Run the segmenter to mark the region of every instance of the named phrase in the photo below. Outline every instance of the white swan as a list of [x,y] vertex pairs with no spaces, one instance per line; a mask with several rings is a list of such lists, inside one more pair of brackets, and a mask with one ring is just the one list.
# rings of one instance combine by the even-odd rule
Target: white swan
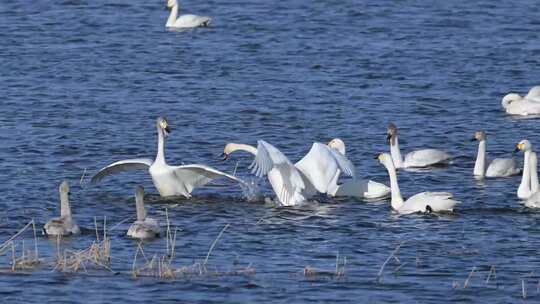
[[152,178],[154,184],[161,196],[183,196],[187,198],[191,198],[191,193],[195,188],[203,186],[215,179],[220,178],[225,178],[240,183],[244,183],[243,181],[235,177],[204,165],[196,164],[177,166],[170,166],[165,162],[164,139],[170,132],[169,124],[165,118],[159,117],[156,123],[158,138],[158,149],[156,157],[154,161],[150,159],[131,159],[119,161],[111,164],[101,169],[91,180],[92,183],[97,183],[107,176],[120,172],[134,170],[148,170]]
[[141,239],[149,239],[160,235],[160,227],[157,220],[146,216],[146,212],[144,206],[144,190],[141,186],[137,186],[135,194],[136,208],[137,215],[137,219],[129,228],[127,232],[127,236],[134,238]]
[[487,143],[486,138],[486,133],[483,131],[477,131],[471,141],[477,140],[479,142],[478,147],[478,151],[473,173],[476,177],[481,178],[488,177],[505,177],[519,174],[520,171],[516,162],[513,158],[497,158],[493,159],[489,165],[486,171],[486,147]]
[[402,198],[398,184],[396,170],[391,156],[387,153],[383,153],[378,156],[379,162],[385,166],[389,174],[391,187],[391,207],[397,212],[401,214],[407,214],[419,212],[442,212],[440,211],[452,212],[455,206],[459,201],[454,200],[452,194],[447,192],[424,192],[416,194],[405,201]]
[[531,175],[530,156],[532,152],[532,144],[527,140],[522,140],[516,145],[515,152],[522,151],[524,152],[524,157],[522,177],[521,182],[518,188],[517,193],[518,198],[523,200],[527,199],[531,196],[532,192],[531,181]]
[[539,189],[540,187],[538,177],[538,173],[537,169],[538,163],[537,156],[536,152],[531,152],[529,158],[530,174],[531,194],[530,196],[524,203],[525,206],[531,208],[540,208],[540,193]]
[[168,0],[167,7],[171,9],[171,12],[167,20],[166,27],[171,28],[184,28],[205,27],[210,25],[211,18],[205,16],[201,16],[190,14],[185,14],[178,17],[179,9],[179,5],[177,0]]
[[[383,184],[371,180],[361,179],[349,179],[338,185],[337,182],[339,178],[339,174],[338,174],[332,184],[333,184],[329,191],[329,195],[334,197],[341,196],[348,196],[369,199],[376,199],[385,197],[390,194],[390,188]],[[336,150],[341,154],[345,156],[346,150],[345,143],[340,138],[335,138],[328,143],[328,146]]]
[[397,169],[404,168],[420,168],[443,164],[448,164],[450,160],[450,156],[446,152],[436,149],[427,149],[417,150],[406,154],[405,159],[401,156],[398,139],[398,128],[392,123],[390,123],[387,130],[387,139],[390,144],[390,151],[394,164]]
[[63,181],[59,187],[60,199],[60,217],[52,219],[46,223],[43,230],[46,235],[53,236],[65,236],[78,234],[80,233],[80,229],[73,219],[72,216],[69,200],[69,185],[67,181]]
[[354,167],[349,160],[338,152],[321,143],[314,143],[311,149],[305,157],[293,165],[285,155],[272,145],[263,140],[259,140],[256,148],[252,146],[243,144],[229,143],[225,146],[223,154],[225,161],[231,153],[238,151],[245,151],[254,155],[255,158],[250,167],[255,175],[259,177],[266,175],[280,203],[285,206],[290,206],[302,203],[318,192],[323,193],[327,193],[338,175],[342,172],[349,176],[354,176]]
[[528,115],[540,115],[540,86],[535,86],[529,90],[528,94],[524,97],[516,93],[510,93],[504,96],[501,103],[502,106],[508,114],[525,116]]

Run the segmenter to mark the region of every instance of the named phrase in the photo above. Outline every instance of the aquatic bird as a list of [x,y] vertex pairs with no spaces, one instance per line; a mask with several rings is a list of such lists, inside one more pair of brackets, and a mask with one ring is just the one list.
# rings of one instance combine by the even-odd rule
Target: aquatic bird
[[[339,184],[337,184],[340,174],[338,174],[335,181],[333,181],[328,194],[335,197],[342,196],[346,196],[369,199],[376,199],[385,197],[390,194],[390,188],[384,184],[365,179],[349,179]],[[345,143],[340,138],[335,138],[328,143],[329,147],[334,149],[344,156],[345,156],[346,150]]]
[[211,21],[210,17],[194,15],[192,14],[185,14],[178,17],[179,9],[179,5],[177,0],[168,0],[167,5],[171,12],[167,20],[166,27],[169,28],[184,28],[205,27],[209,26]]
[[382,153],[377,158],[380,163],[386,167],[390,178],[391,192],[391,207],[397,212],[401,214],[407,214],[419,212],[424,212],[428,213],[433,212],[452,212],[455,206],[459,201],[454,200],[452,194],[447,192],[424,192],[416,194],[405,201],[402,198],[398,184],[396,170],[391,155],[387,153]]
[[314,143],[308,154],[295,164],[293,165],[285,155],[275,147],[263,140],[258,140],[258,144],[256,148],[250,145],[233,143],[229,143],[225,146],[222,159],[226,160],[230,154],[236,151],[244,151],[252,154],[256,157],[250,166],[252,173],[259,177],[266,175],[275,193],[280,204],[286,206],[291,206],[299,204],[307,200],[318,192],[327,194],[333,181],[337,180],[337,176],[342,172],[347,175],[354,176],[354,166],[347,158],[338,152],[324,144],[320,143]]
[[191,193],[195,188],[203,186],[215,179],[220,178],[225,178],[235,182],[244,184],[245,182],[235,177],[204,165],[196,164],[176,166],[171,166],[166,163],[165,158],[164,146],[165,138],[171,131],[168,123],[165,118],[159,117],[156,122],[156,126],[158,135],[158,148],[155,160],[147,159],[143,158],[122,160],[111,164],[103,168],[95,175],[91,179],[91,183],[97,183],[109,175],[121,172],[135,170],[148,170],[152,178],[154,185],[157,189],[162,197],[171,196],[183,196],[187,198],[191,198]]
[[531,181],[531,175],[530,156],[532,152],[532,145],[529,140],[521,140],[516,146],[514,152],[524,151],[524,158],[522,176],[521,182],[518,188],[517,193],[518,198],[523,200],[527,199],[531,196],[532,192]]
[[69,200],[70,189],[67,181],[63,181],[59,187],[60,199],[60,217],[51,219],[45,225],[43,229],[45,234],[49,236],[64,236],[75,235],[80,233],[80,228],[73,219],[72,216]]
[[153,238],[159,236],[160,232],[160,227],[157,220],[146,216],[146,212],[144,206],[144,190],[142,186],[137,186],[136,189],[135,196],[137,219],[129,228],[127,232],[127,236],[134,238],[141,239],[148,239]]
[[487,143],[486,138],[487,137],[485,131],[476,131],[474,137],[470,140],[479,142],[478,147],[478,151],[473,173],[477,177],[481,178],[486,177],[505,177],[519,174],[520,170],[516,162],[513,158],[497,158],[493,159],[486,170],[486,166],[487,161],[486,158],[486,147]]
[[529,158],[530,172],[529,170],[530,176],[531,194],[524,203],[525,206],[531,208],[540,208],[540,193],[539,189],[540,187],[538,177],[538,170],[537,172],[538,161],[536,152],[531,152]]
[[417,150],[406,154],[405,159],[401,156],[398,139],[398,128],[392,123],[390,123],[387,130],[387,139],[390,144],[390,152],[396,169],[407,168],[420,168],[444,164],[448,164],[450,160],[450,156],[446,152],[436,149],[427,149]]
[[504,96],[501,103],[502,106],[508,114],[525,116],[528,115],[540,115],[540,86],[535,86],[531,88],[526,96],[522,96],[516,93],[510,93]]

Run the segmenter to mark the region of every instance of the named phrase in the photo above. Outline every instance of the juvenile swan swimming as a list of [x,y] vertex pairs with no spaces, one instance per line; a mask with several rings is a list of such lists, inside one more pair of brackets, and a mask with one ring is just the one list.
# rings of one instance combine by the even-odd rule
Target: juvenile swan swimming
[[43,230],[46,235],[53,236],[62,236],[75,235],[80,233],[80,229],[73,219],[72,216],[69,200],[70,189],[67,181],[63,181],[59,187],[60,199],[60,217],[52,219],[46,223]]
[[387,139],[390,144],[390,152],[396,169],[405,168],[418,168],[427,167],[440,164],[445,164],[449,162],[450,156],[446,152],[435,149],[427,149],[417,150],[406,154],[405,159],[401,156],[398,139],[398,128],[392,123],[390,123],[387,130]]
[[486,145],[487,147],[486,133],[483,131],[477,131],[472,139],[473,142],[475,140],[479,142],[478,147],[478,151],[473,173],[476,177],[480,178],[487,177],[505,177],[519,174],[520,172],[516,162],[513,158],[497,158],[493,159],[489,165],[486,171]]
[[157,189],[162,197],[171,196],[183,196],[187,198],[191,198],[191,193],[195,188],[203,186],[215,179],[220,178],[226,178],[235,182],[244,183],[243,181],[235,177],[204,165],[196,164],[177,166],[170,166],[165,162],[164,139],[170,132],[169,124],[165,118],[159,117],[156,122],[156,126],[158,135],[158,149],[156,157],[154,161],[150,159],[129,159],[116,162],[109,165],[101,169],[91,180],[92,183],[98,183],[107,176],[120,172],[135,170],[148,170],[152,178],[154,185]]
[[530,89],[527,95],[523,97],[516,93],[510,93],[504,96],[501,103],[502,106],[508,114],[525,116],[528,115],[540,115],[540,86],[535,86]]
[[134,238],[141,239],[150,239],[160,235],[160,227],[157,220],[150,218],[146,216],[146,212],[144,206],[144,190],[141,186],[137,186],[135,194],[136,208],[137,215],[137,219],[129,228],[127,232],[127,236]]
[[[341,184],[337,184],[340,174],[338,174],[335,181],[333,181],[329,191],[329,196],[350,196],[359,198],[374,199],[385,197],[390,194],[390,188],[383,184],[371,180],[361,179],[351,179],[347,180]],[[344,156],[345,156],[346,150],[345,143],[340,138],[335,138],[328,143],[329,147],[334,149]]]
[[259,177],[266,175],[280,203],[285,206],[291,206],[304,202],[318,192],[326,194],[341,172],[354,177],[354,167],[349,160],[338,152],[321,143],[314,143],[311,149],[306,156],[293,165],[285,155],[272,145],[260,139],[256,148],[252,146],[243,144],[229,143],[225,146],[223,154],[225,161],[231,153],[238,151],[244,151],[252,154],[256,157],[250,166],[252,173]]
[[453,194],[446,192],[424,192],[416,194],[405,201],[402,198],[398,184],[396,170],[391,156],[387,153],[382,153],[377,157],[380,163],[386,167],[390,178],[391,190],[391,207],[397,212],[401,214],[407,214],[419,212],[439,212],[443,211],[452,212],[458,201],[453,200]]
[[185,14],[178,17],[179,9],[179,5],[177,0],[168,0],[167,6],[171,11],[169,16],[167,20],[166,27],[169,28],[184,28],[205,27],[210,26],[211,18],[204,16],[199,16],[191,14]]

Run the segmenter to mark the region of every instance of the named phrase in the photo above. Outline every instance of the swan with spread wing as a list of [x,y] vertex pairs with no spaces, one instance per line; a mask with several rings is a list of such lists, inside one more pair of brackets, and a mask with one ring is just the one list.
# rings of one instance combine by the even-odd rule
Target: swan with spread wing
[[244,183],[243,181],[231,175],[227,174],[205,165],[195,164],[176,166],[167,165],[165,158],[164,146],[165,138],[170,132],[169,124],[165,118],[159,117],[156,122],[158,137],[158,150],[155,160],[142,158],[122,160],[111,164],[101,169],[91,180],[92,183],[98,183],[106,177],[113,174],[126,171],[141,170],[147,170],[151,176],[154,184],[162,197],[173,196],[183,196],[190,199],[192,191],[196,188],[203,186],[215,179],[224,178],[237,183]]
[[314,143],[308,154],[295,164],[293,165],[289,159],[278,149],[264,140],[259,140],[257,147],[245,144],[229,143],[225,146],[223,154],[225,161],[231,153],[238,151],[244,151],[252,154],[256,157],[250,166],[252,173],[259,177],[267,175],[270,183],[280,203],[285,206],[291,206],[299,204],[307,200],[318,192],[323,193],[328,193],[334,185],[337,178],[341,172],[350,176],[354,176],[354,166],[348,159],[337,151],[321,143]]

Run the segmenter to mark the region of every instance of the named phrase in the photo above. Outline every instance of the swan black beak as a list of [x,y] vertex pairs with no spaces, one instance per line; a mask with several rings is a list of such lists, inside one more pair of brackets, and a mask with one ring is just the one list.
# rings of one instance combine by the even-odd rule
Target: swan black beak
[[476,141],[476,138],[474,137],[470,139],[471,142]]
[[387,134],[386,140],[389,141],[391,140],[392,136],[391,134]]
[[376,156],[372,158],[378,160],[379,156],[380,155],[376,155]]
[[519,147],[516,146],[516,147],[512,153],[513,154],[515,154],[519,152],[520,151]]
[[227,160],[229,155],[225,153],[222,153],[220,156],[222,157],[222,161],[226,161]]

